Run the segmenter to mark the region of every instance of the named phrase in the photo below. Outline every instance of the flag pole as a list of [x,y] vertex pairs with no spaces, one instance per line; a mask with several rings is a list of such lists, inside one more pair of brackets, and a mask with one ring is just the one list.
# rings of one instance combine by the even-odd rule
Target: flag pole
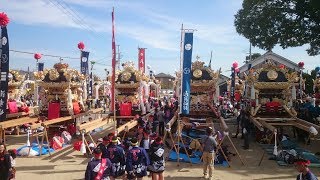
[[112,98],[112,102],[111,111],[113,111],[114,130],[115,134],[116,132],[117,124],[116,119],[116,115],[115,98],[115,74],[116,56],[115,39],[115,33],[114,16],[114,8],[113,6],[112,15],[112,78],[111,82],[112,86],[111,91]]

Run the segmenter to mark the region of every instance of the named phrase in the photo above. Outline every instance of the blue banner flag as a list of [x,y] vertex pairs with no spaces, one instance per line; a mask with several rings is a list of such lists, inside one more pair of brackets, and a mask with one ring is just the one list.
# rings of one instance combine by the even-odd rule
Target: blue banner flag
[[8,86],[9,62],[9,42],[8,38],[7,27],[5,26],[3,27],[1,27],[0,42],[0,67],[1,72],[0,81],[0,122],[6,120],[7,108],[8,90]]
[[88,62],[89,62],[88,57],[89,59],[89,52],[83,51],[81,51],[81,67],[80,65],[81,69],[81,74],[85,75],[89,75]]
[[192,54],[193,44],[193,32],[184,32],[183,51],[183,56],[182,75],[182,83],[181,102],[181,114],[186,115],[188,115],[190,110],[190,94],[191,88],[190,84],[191,72]]
[[44,63],[38,63],[38,71],[43,71],[44,69]]

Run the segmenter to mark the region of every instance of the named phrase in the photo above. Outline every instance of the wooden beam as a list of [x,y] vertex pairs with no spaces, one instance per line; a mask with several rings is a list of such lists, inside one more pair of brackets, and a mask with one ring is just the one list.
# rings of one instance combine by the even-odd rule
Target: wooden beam
[[264,131],[263,125],[256,119],[257,118],[252,117],[250,119],[253,123],[260,131]]
[[312,126],[316,129],[318,130],[316,131],[320,131],[320,126],[307,121],[297,118],[294,119],[300,124],[302,124],[309,127]]
[[280,123],[276,122],[278,123],[267,123],[273,126],[295,126],[295,123],[294,122],[288,123]]
[[6,117],[7,119],[12,118],[17,118],[23,116],[28,116],[29,114],[30,113],[22,112],[17,112],[19,113],[15,113],[7,114]]
[[58,123],[70,120],[74,119],[70,116],[65,116],[67,117],[62,117],[54,119],[48,120],[42,123],[44,126],[48,126],[49,125]]
[[104,108],[96,108],[98,109],[93,109],[89,110],[89,113],[93,113],[94,114],[98,113],[102,113],[103,109]]
[[116,116],[116,119],[134,119],[136,117],[134,116]]
[[227,132],[228,131],[228,127],[226,123],[225,122],[224,118],[221,116],[219,118],[220,124],[223,129],[224,132]]
[[130,121],[117,128],[117,132],[120,133],[120,132],[129,130],[133,128],[138,125],[138,121],[134,119]]
[[270,131],[275,132],[278,130],[273,126],[268,123],[264,122],[266,121],[260,120],[259,122],[265,127],[269,129]]
[[77,128],[80,132],[83,131],[88,132],[95,129],[103,126],[107,124],[108,124],[108,122],[106,118],[99,118],[90,122],[85,123],[77,126]]
[[85,131],[83,132],[88,133],[93,130],[99,128],[108,124],[109,122],[104,118],[100,118],[94,121],[89,122],[81,125],[77,127],[80,132],[81,132]]
[[3,129],[7,128],[14,127],[28,123],[32,123],[38,121],[38,118],[22,117],[23,118],[14,119],[2,122],[0,122],[0,128]]

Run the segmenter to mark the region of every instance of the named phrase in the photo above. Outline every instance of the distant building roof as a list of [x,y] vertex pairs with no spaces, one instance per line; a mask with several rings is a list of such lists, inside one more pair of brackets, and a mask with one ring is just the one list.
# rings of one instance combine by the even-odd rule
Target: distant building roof
[[157,78],[168,78],[175,79],[175,77],[169,74],[161,73],[158,74],[154,76]]
[[279,63],[284,65],[289,68],[294,70],[298,70],[299,68],[298,64],[290,60],[275,53],[271,51],[268,51],[268,52],[245,64],[238,69],[240,69],[240,73],[247,71],[249,68],[249,64],[251,64],[251,67],[254,67],[264,62],[268,59],[271,59]]

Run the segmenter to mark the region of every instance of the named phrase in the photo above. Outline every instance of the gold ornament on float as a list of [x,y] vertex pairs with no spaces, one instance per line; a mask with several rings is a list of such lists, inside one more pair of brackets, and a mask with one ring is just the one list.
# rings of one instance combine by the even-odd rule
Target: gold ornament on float
[[269,80],[273,80],[277,79],[278,75],[278,73],[277,72],[273,70],[269,70],[267,74],[267,76]]
[[129,72],[124,72],[123,74],[122,72],[121,79],[123,81],[129,81],[129,80],[131,77],[131,73]]
[[194,69],[193,75],[194,77],[199,78],[202,76],[202,70],[198,69],[196,69],[195,71]]

